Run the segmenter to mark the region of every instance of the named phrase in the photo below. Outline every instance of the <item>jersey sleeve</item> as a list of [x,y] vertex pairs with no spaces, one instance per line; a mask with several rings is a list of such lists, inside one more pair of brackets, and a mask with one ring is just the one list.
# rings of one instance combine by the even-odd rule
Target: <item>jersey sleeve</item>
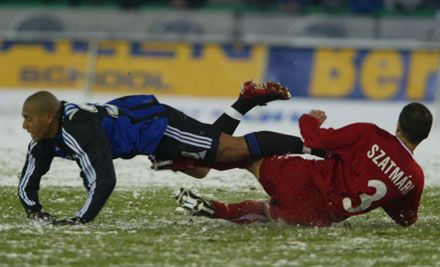
[[404,226],[409,226],[413,224],[417,221],[418,215],[418,209],[420,204],[421,196],[422,196],[424,183],[422,182],[407,194],[403,199],[391,202],[383,206],[384,211],[398,224]]
[[39,197],[38,192],[41,178],[49,169],[54,156],[53,152],[48,145],[34,141],[31,141],[29,145],[25,163],[20,176],[18,188],[18,196],[27,214],[41,211],[42,207],[39,201]]
[[299,125],[301,134],[304,139],[304,145],[312,148],[316,148],[320,149],[329,150],[346,147],[351,145],[361,138],[366,132],[374,126],[373,124],[365,123],[357,123],[348,125],[344,127],[338,129],[328,128],[321,128],[318,121],[315,117],[305,114],[299,119]]
[[107,137],[99,122],[94,120],[85,121],[66,123],[62,130],[62,135],[66,144],[75,154],[77,162],[81,169],[81,173],[88,193],[86,201],[84,205],[75,215],[83,222],[87,222],[93,220],[98,214],[105,204],[112,192],[116,183],[116,178],[114,170],[110,145]]

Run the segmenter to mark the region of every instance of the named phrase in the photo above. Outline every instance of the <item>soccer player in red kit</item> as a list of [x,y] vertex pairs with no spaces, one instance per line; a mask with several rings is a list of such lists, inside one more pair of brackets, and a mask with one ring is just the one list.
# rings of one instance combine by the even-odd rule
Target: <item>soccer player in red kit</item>
[[[198,196],[186,189],[180,189],[176,196],[178,203],[196,215],[228,220],[236,223],[263,222],[274,220],[292,224],[315,226],[327,226],[355,215],[363,214],[380,207],[399,225],[408,226],[416,222],[419,205],[424,185],[424,177],[423,170],[413,158],[413,152],[420,142],[428,136],[432,123],[432,114],[422,103],[412,103],[405,106],[400,114],[395,136],[371,123],[354,123],[338,129],[320,127],[327,117],[323,111],[314,110],[300,118],[299,127],[306,147],[326,150],[331,156],[321,160],[310,160],[291,155],[266,157],[249,163],[242,162],[230,167],[243,167],[253,173],[270,197],[269,202],[249,200],[239,203],[227,204]],[[211,166],[209,167],[225,169],[229,166]]]

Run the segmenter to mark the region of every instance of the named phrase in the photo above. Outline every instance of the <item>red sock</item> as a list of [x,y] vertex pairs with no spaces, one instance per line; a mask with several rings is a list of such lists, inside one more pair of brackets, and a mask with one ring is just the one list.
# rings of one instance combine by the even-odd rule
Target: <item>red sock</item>
[[256,222],[260,222],[264,223],[269,221],[268,216],[266,213],[266,203],[262,201],[247,200],[242,202],[233,204],[225,204],[221,202],[215,201],[211,201],[215,211],[215,213],[210,217],[215,218],[224,219],[239,224]]

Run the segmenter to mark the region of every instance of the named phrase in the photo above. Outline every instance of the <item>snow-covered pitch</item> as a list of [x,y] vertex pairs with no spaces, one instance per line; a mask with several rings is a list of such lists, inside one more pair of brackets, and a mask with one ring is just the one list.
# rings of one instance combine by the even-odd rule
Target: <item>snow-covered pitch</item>
[[[328,119],[323,126],[336,128],[354,122],[372,122],[393,133],[395,129],[399,112],[406,102],[375,102],[363,100],[324,100],[297,98],[292,101],[280,101],[271,103],[266,107],[256,107],[240,125],[235,135],[239,135],[256,130],[267,130],[291,134],[300,135],[297,120],[300,115],[313,109],[320,109],[326,111]],[[207,178],[200,180],[195,179],[168,171],[150,171],[150,164],[146,157],[140,156],[130,160],[115,160],[115,165],[117,177],[117,187],[126,189],[159,186],[173,187],[177,188],[181,186],[192,187],[222,187],[237,190],[248,188],[259,188],[258,183],[243,170],[233,170],[222,172],[212,171]],[[0,98],[0,186],[17,186],[18,178],[25,159],[27,145],[30,140],[28,133],[21,128],[22,122],[21,111],[22,103],[28,95],[32,94],[36,90],[1,90]],[[180,98],[170,97],[159,97],[159,101],[175,107],[204,122],[212,123],[235,99]],[[429,138],[422,143],[415,151],[415,157],[425,172],[426,186],[440,186],[440,128],[438,124],[433,129]],[[79,176],[79,169],[74,162],[61,159],[55,159],[49,172],[42,180],[42,186],[48,185],[59,186],[82,186],[82,182]],[[52,92],[60,99],[78,103],[93,102],[103,103],[121,95],[105,94],[87,96],[80,92],[60,90]],[[434,106],[428,102],[428,106],[435,115]]]

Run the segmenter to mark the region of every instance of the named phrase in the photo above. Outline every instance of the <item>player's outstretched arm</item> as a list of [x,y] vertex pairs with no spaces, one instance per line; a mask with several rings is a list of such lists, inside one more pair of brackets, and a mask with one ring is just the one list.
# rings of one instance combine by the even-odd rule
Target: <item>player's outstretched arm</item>
[[49,169],[53,158],[52,150],[47,145],[47,143],[43,142],[38,143],[35,141],[31,141],[29,145],[25,164],[22,170],[19,182],[18,191],[18,196],[24,208],[28,218],[33,220],[49,222],[52,220],[52,216],[48,213],[42,211],[42,206],[39,201],[38,191],[41,178]]
[[418,217],[417,212],[418,211],[412,210],[405,210],[401,209],[402,203],[400,202],[396,202],[383,207],[384,210],[393,221],[398,224],[405,227],[410,226],[416,222]]
[[417,186],[411,191],[402,199],[397,201],[391,202],[383,206],[384,211],[398,224],[402,226],[409,226],[413,224],[417,221],[418,217],[418,210],[423,190],[423,184]]
[[304,145],[308,147],[317,149],[330,150],[349,146],[361,138],[370,130],[375,129],[375,125],[368,123],[354,123],[337,129],[329,128],[322,128],[321,126],[327,118],[325,112],[318,110],[313,110],[309,113],[301,116],[299,122],[300,131],[304,141]]
[[59,225],[85,223],[92,221],[99,213],[112,193],[116,183],[116,178],[112,158],[111,150],[108,139],[102,127],[92,121],[76,121],[63,125],[62,134],[64,139],[69,147],[74,151],[85,180],[84,182],[88,191],[87,199],[83,207],[77,212],[73,218],[67,219],[65,224],[60,221],[53,223]]

